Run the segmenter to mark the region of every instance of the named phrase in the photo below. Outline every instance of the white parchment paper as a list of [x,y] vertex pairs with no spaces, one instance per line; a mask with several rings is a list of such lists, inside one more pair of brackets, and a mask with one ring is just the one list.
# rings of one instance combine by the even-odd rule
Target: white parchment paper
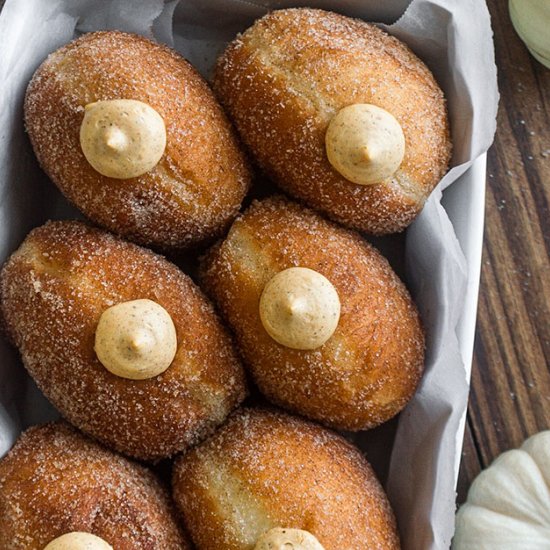
[[[451,223],[440,203],[443,188],[453,183],[491,143],[494,135],[498,97],[490,21],[485,3],[481,0],[413,0],[408,7],[409,0],[313,0],[300,3],[280,0],[8,0],[0,16],[0,262],[22,242],[27,232],[47,219],[77,215],[39,169],[23,129],[22,108],[25,89],[31,75],[47,54],[84,32],[103,29],[118,29],[142,34],[174,46],[208,78],[214,61],[229,40],[270,9],[301,5],[329,9],[370,21],[384,22],[385,29],[407,43],[431,68],[448,98],[454,148],[453,167],[430,198],[420,216],[407,231],[406,244],[407,279],[421,313],[428,334],[426,371],[416,396],[401,415],[391,455],[387,489],[398,518],[404,550],[449,549],[454,523],[455,477],[456,437],[460,419],[466,408],[468,388],[454,328],[462,312],[466,275],[465,261]],[[9,449],[21,430],[29,424],[45,421],[57,415],[25,373],[16,353],[2,340],[0,344],[0,457]],[[368,432],[354,439],[360,444],[369,438]]]

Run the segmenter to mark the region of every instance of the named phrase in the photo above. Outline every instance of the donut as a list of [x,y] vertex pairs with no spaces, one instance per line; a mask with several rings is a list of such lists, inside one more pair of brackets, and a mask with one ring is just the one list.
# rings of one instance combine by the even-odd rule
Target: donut
[[221,234],[234,218],[249,187],[250,175],[247,163],[228,120],[205,81],[189,63],[174,51],[140,36],[116,31],[89,33],[53,52],[38,68],[28,86],[24,107],[26,128],[40,165],[67,198],[95,223],[138,243],[162,249],[184,248]]
[[299,8],[272,11],[231,42],[217,62],[213,88],[234,122],[241,137],[259,166],[284,191],[345,226],[373,234],[386,234],[400,231],[407,227],[421,210],[426,199],[447,170],[451,149],[446,103],[442,92],[428,68],[406,45],[374,25],[322,10]]
[[[395,520],[389,502],[369,464],[359,451],[340,436],[319,426],[279,412],[256,409],[241,409],[210,439],[177,459],[173,474],[173,495],[189,533],[198,550],[259,550],[290,548],[297,550],[368,550],[396,550],[400,548]],[[288,546],[280,543],[286,534]]]
[[7,333],[20,352],[24,365],[45,395],[67,420],[83,431],[118,451],[140,459],[154,461],[175,454],[204,436],[224,419],[243,400],[245,393],[244,374],[228,334],[216,316],[211,305],[192,281],[175,266],[160,256],[106,232],[75,221],[56,221],[34,229],[3,267],[0,276],[0,308]]
[[417,310],[407,290],[384,258],[357,234],[325,220],[315,213],[281,197],[275,196],[252,204],[234,223],[226,239],[206,253],[201,262],[200,277],[203,288],[214,300],[233,331],[242,356],[261,392],[273,403],[337,429],[360,430],[374,427],[396,415],[413,395],[423,371],[424,359],[424,334]]
[[81,434],[63,421],[29,428],[20,437],[13,448],[0,462],[0,550],[26,550],[61,549],[53,542],[60,539],[69,542],[77,532],[82,540],[91,539],[97,546],[68,545],[63,548],[74,550],[99,550],[115,548],[119,550],[190,550],[191,547],[178,524],[173,505],[165,489],[148,469],[110,452]]

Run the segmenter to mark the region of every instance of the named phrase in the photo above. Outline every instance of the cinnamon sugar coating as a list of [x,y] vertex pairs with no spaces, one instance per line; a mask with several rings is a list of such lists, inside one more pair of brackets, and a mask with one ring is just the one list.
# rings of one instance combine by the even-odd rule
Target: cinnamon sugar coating
[[[443,94],[428,68],[407,46],[374,25],[322,10],[298,8],[275,11],[268,14],[232,42],[218,61],[213,88],[231,116],[243,140],[261,168],[285,191],[346,226],[374,234],[386,234],[403,230],[417,215],[432,190],[446,172],[451,150],[447,112]],[[378,184],[363,186],[349,182],[330,165],[325,150],[325,134],[330,121],[341,108],[358,103],[373,104],[391,113],[402,127],[406,141],[404,161],[394,176]]]
[[[207,84],[193,67],[176,52],[137,35],[110,31],[86,34],[51,54],[38,69],[30,82],[25,99],[25,122],[30,139],[41,166],[69,200],[96,223],[139,243],[163,249],[186,247],[220,234],[236,215],[249,186],[250,176],[247,164],[230,124]],[[79,136],[85,106],[97,100],[130,99],[142,101],[157,111],[164,120],[167,134],[166,149],[159,163],[150,171],[138,177],[122,180],[103,176],[88,163],[82,151]]]
[[188,452],[175,463],[173,479],[173,493],[188,530],[198,550],[253,550],[260,535],[275,527],[303,529],[313,534],[326,550],[398,550],[400,546],[394,516],[388,501],[371,467],[359,451],[338,435],[319,426],[285,414],[251,409],[240,409],[211,439]]
[[30,428],[22,434],[13,448],[0,462],[0,550],[42,550],[50,541],[68,532],[81,531],[99,536],[117,550],[190,550],[191,546],[178,525],[172,503],[163,487],[149,470],[108,451],[84,436],[64,422],[59,422]]
[[[311,211],[280,197],[273,197],[253,204],[233,225],[225,241],[211,249],[202,262],[201,281],[233,330],[244,361],[263,394],[271,401],[285,408],[339,429],[358,430],[374,427],[393,417],[405,406],[417,387],[424,366],[424,334],[415,305],[405,287],[382,256],[356,233],[339,227]],[[291,267],[306,267],[319,272],[331,282],[340,297],[341,311],[338,327],[328,341],[319,348],[310,351],[292,349],[281,345],[271,338],[262,325],[259,310],[260,297],[267,282],[277,273]]]
[[[244,374],[229,337],[210,304],[191,280],[175,266],[154,253],[79,222],[59,221],[49,223],[32,231],[3,267],[0,277],[1,310],[8,334],[19,349],[25,366],[45,395],[71,423],[116,450],[141,459],[155,460],[175,454],[199,440],[217,425],[241,402],[245,394]],[[95,330],[102,312],[110,306],[135,299],[150,299],[161,305],[170,315],[177,330],[177,351],[171,366],[159,376],[143,380],[130,380],[113,375],[101,364],[94,351]]]

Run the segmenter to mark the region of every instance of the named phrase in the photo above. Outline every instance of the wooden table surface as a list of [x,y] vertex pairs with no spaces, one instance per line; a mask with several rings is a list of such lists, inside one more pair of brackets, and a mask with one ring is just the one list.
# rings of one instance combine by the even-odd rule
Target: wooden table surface
[[550,429],[550,192],[550,71],[533,59],[514,31],[508,13],[507,0],[488,0],[493,25],[501,98],[496,139],[488,155],[486,220],[478,314],[470,399],[458,491],[458,501],[463,502],[472,479],[501,452],[520,445],[525,438],[541,430]]

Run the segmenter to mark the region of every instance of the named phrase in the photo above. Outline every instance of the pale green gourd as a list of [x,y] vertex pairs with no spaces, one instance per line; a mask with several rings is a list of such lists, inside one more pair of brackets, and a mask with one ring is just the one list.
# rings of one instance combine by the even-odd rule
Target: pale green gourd
[[550,431],[544,431],[528,439],[521,448],[505,452],[475,479],[469,491],[466,503],[460,509],[456,518],[456,528],[452,546],[452,550],[550,550]]
[[[524,42],[533,56],[541,63],[550,68],[550,0],[509,0],[509,11],[512,22],[517,33]],[[550,542],[548,546],[550,549]]]

